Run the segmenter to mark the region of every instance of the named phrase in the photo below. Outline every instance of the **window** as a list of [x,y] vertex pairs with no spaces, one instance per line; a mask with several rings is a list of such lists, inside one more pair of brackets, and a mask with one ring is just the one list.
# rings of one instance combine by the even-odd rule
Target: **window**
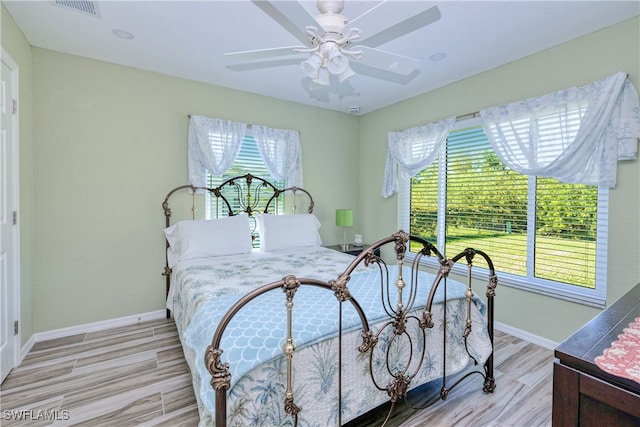
[[[505,166],[495,154],[478,120],[470,120],[460,123],[451,131],[436,160],[409,181],[402,184],[400,194],[400,226],[436,244],[449,258],[470,247],[484,251],[490,256],[499,275],[500,282],[595,305],[604,305],[606,294],[606,243],[608,200],[608,189],[584,185],[562,183],[552,178],[530,177],[518,173]],[[484,259],[476,258],[481,268]]]
[[[237,157],[234,163],[223,176],[214,177],[207,172],[207,187],[212,188],[220,186],[223,182],[232,177],[244,175],[250,173],[255,176],[262,178],[270,182],[280,189],[284,188],[285,180],[274,180],[270,175],[262,159],[253,136],[247,135],[243,140]],[[219,203],[218,197],[211,197],[207,191],[206,196],[206,218],[209,219],[228,215],[227,208],[224,203]],[[225,187],[222,192],[223,194],[232,205],[232,209],[236,211],[240,208],[236,196],[232,191],[232,187]],[[279,197],[275,208],[277,212],[285,212],[285,197]],[[272,194],[268,194],[267,198],[259,202],[259,206],[264,206]],[[259,247],[259,239],[256,234],[254,241],[254,247]]]

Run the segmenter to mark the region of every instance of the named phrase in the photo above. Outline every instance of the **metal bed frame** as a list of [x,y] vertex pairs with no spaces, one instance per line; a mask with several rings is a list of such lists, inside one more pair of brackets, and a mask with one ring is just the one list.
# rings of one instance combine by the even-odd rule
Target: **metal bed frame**
[[[255,298],[272,290],[281,289],[284,293],[287,321],[287,332],[282,349],[287,363],[285,399],[283,403],[286,412],[293,417],[294,425],[298,425],[298,415],[302,408],[296,405],[293,389],[293,369],[296,346],[292,336],[292,314],[296,292],[302,286],[314,286],[332,292],[340,308],[338,340],[342,339],[342,304],[351,304],[358,314],[362,324],[362,343],[356,351],[369,354],[369,373],[376,388],[387,393],[391,404],[383,426],[388,422],[397,402],[407,398],[412,379],[418,374],[426,351],[426,329],[434,327],[431,310],[435,293],[439,286],[444,286],[445,298],[444,304],[445,312],[443,321],[446,322],[446,281],[453,265],[462,259],[466,260],[468,268],[468,286],[466,292],[467,316],[464,329],[461,333],[465,342],[471,331],[472,324],[470,316],[471,302],[474,295],[471,285],[471,272],[475,255],[484,258],[489,267],[489,278],[486,292],[487,304],[487,328],[492,347],[494,332],[494,304],[495,290],[498,282],[491,259],[485,252],[469,248],[448,260],[430,243],[422,238],[400,231],[375,243],[360,254],[337,279],[327,282],[288,275],[279,281],[265,285],[246,295],[230,308],[217,327],[205,356],[205,363],[212,377],[210,381],[216,396],[216,408],[215,421],[217,427],[226,427],[227,410],[226,401],[231,382],[228,363],[223,363],[221,357],[223,350],[220,346],[223,334],[234,315]],[[371,330],[366,315],[357,300],[351,296],[347,285],[351,274],[362,262],[366,265],[377,264],[382,272],[387,272],[387,266],[383,259],[375,254],[376,250],[388,244],[394,244],[399,274],[395,280],[389,280],[388,275],[381,274],[381,298],[389,319],[378,331]],[[422,343],[422,351],[418,354],[408,353],[404,370],[392,371],[388,364],[390,346],[386,348],[387,378],[376,378],[372,369],[372,362],[380,334],[387,329],[392,330],[392,340],[404,338]],[[433,283],[421,318],[409,314],[416,303],[416,287],[427,285],[418,282],[416,273],[422,257],[436,255],[441,266]],[[451,390],[468,377],[475,374],[483,376],[483,391],[489,393],[495,390],[493,351],[480,370],[472,370],[451,384],[447,383],[446,363],[444,363],[440,394],[419,408],[425,408],[440,400],[445,400]],[[402,272],[407,246],[410,241],[422,244],[422,248],[411,264],[408,284]],[[342,390],[342,345],[338,344],[338,389]],[[423,337],[410,337],[407,327],[408,322],[417,322]],[[391,292],[397,292],[397,303],[393,306],[390,296]],[[446,355],[447,334],[443,334],[442,344]],[[341,412],[338,408],[338,425],[342,425]],[[341,394],[339,390],[338,407],[342,409]],[[418,361],[417,365],[411,363],[415,357]],[[417,366],[410,373],[409,366]]]
[[[342,408],[342,360],[344,351],[342,347],[342,316],[344,304],[350,304],[359,316],[362,330],[360,347],[351,350],[369,355],[369,375],[376,388],[389,394],[390,408],[382,424],[386,426],[397,403],[404,399],[412,408],[425,408],[440,400],[446,400],[449,392],[468,377],[478,375],[483,377],[483,392],[492,393],[495,388],[493,350],[482,367],[476,360],[473,368],[449,384],[445,360],[439,394],[419,406],[410,403],[407,392],[412,388],[412,380],[418,373],[423,362],[427,347],[426,330],[434,327],[432,307],[435,294],[439,287],[444,287],[444,315],[442,321],[446,323],[447,279],[455,262],[467,261],[467,288],[465,293],[467,313],[464,330],[458,331],[466,343],[472,327],[471,306],[474,295],[472,287],[472,270],[474,257],[479,256],[487,263],[489,272],[486,290],[486,328],[493,349],[494,329],[494,297],[498,281],[491,258],[482,251],[469,248],[450,259],[445,258],[433,244],[418,236],[412,236],[401,230],[373,244],[358,255],[336,279],[325,282],[319,280],[288,275],[281,280],[267,284],[245,295],[230,308],[217,326],[210,345],[207,349],[204,362],[210,374],[216,400],[215,421],[217,427],[227,426],[227,393],[231,385],[229,363],[222,360],[223,350],[220,344],[227,327],[234,316],[251,301],[262,294],[279,289],[284,293],[284,308],[287,321],[287,333],[283,340],[282,351],[287,363],[284,408],[297,427],[300,408],[296,403],[293,387],[293,376],[296,347],[292,333],[296,291],[302,286],[313,286],[332,293],[339,307],[338,332],[338,408]],[[166,228],[171,225],[172,212],[169,203],[170,196],[181,190],[190,192],[192,199],[192,219],[196,219],[197,209],[196,196],[206,192],[216,199],[216,215],[232,216],[243,212],[251,217],[260,213],[278,213],[277,199],[285,194],[293,194],[292,211],[296,210],[296,194],[303,194],[308,200],[307,212],[313,213],[314,202],[309,192],[301,188],[292,187],[281,190],[265,179],[248,174],[228,179],[216,188],[196,187],[184,184],[171,190],[162,203]],[[348,283],[354,270],[363,264],[367,266],[378,266],[380,273],[380,297],[388,319],[377,331],[371,329],[365,312],[349,290]],[[389,365],[389,346],[385,349],[378,345],[380,335],[385,332],[392,334],[392,340],[406,339],[419,344],[420,351],[407,353],[405,369],[393,370]],[[432,283],[419,283],[417,273],[424,256],[437,258],[439,269]],[[390,278],[387,264],[379,254],[384,246],[392,246],[398,273],[397,277]],[[374,352],[380,352],[387,361],[386,378],[376,378],[372,368]],[[417,288],[431,285],[426,304],[419,317],[415,313]],[[409,266],[405,266],[405,256],[410,241],[422,246]],[[166,262],[163,274],[166,278],[166,291],[168,295],[172,271]],[[420,336],[410,337],[408,325],[411,321],[417,324]],[[446,355],[447,335],[443,332],[441,344]],[[338,424],[342,426],[342,410],[338,409]],[[396,303],[392,302],[391,294],[396,294]]]
[[[291,194],[291,209],[293,214],[297,211],[298,194],[302,194],[308,199],[306,212],[313,213],[315,203],[310,193],[301,187],[290,187],[283,189],[279,189],[270,182],[260,177],[251,174],[247,174],[227,179],[218,186],[214,188],[193,186],[189,184],[173,188],[165,197],[162,203],[165,219],[165,228],[171,227],[172,211],[168,202],[174,194],[187,191],[191,196],[191,220],[197,219],[197,197],[207,193],[210,197],[214,197],[216,208],[214,217],[225,216],[232,216],[243,213],[247,214],[253,221],[252,230],[252,239],[256,240],[257,234],[254,216],[263,213],[279,214],[278,201]],[[169,293],[172,270],[168,264],[168,258],[165,257],[165,266],[162,274],[165,278],[165,298]],[[167,309],[167,318],[171,317],[170,311]],[[170,245],[166,240],[166,250]]]

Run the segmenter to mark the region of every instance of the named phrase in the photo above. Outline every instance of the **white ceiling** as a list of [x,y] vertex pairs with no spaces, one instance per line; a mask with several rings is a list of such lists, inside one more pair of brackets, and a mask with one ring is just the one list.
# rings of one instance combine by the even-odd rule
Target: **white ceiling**
[[[327,92],[309,92],[309,78],[305,78],[298,64],[307,56],[300,54],[236,71],[224,53],[231,52],[301,45],[299,41],[252,1],[95,1],[97,15],[93,16],[71,9],[57,6],[54,1],[2,1],[32,46],[72,54],[329,109],[348,112],[355,106],[363,114],[485,71],[625,20],[640,14],[640,1],[436,1],[442,17],[434,23],[382,45],[376,48],[422,60],[417,72],[406,78],[394,78],[384,71],[373,72],[380,78],[373,78],[370,68],[366,74],[352,59],[353,69],[360,73],[341,85],[334,81]],[[352,19],[377,5],[380,1],[346,0],[342,14]],[[389,0],[400,14],[412,1]],[[314,16],[317,12],[315,1],[300,1]],[[124,30],[134,36],[129,40],[117,37],[113,30]],[[380,27],[390,15],[381,16]],[[90,3],[84,0],[75,3]]]

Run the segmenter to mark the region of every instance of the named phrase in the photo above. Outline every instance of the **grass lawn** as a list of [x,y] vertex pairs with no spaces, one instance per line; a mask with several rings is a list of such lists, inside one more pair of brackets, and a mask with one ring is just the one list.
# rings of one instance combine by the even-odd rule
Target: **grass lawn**
[[[535,277],[591,288],[595,288],[595,260],[596,246],[595,241],[590,241],[541,236],[536,238],[536,246]],[[453,234],[461,237],[448,239],[445,256],[451,258],[469,247],[482,251],[489,255],[496,270],[526,277],[526,248],[527,238],[526,234],[514,233],[510,234],[497,232],[480,234],[477,230],[456,229]],[[487,264],[482,257],[476,257],[473,262],[478,266],[487,268]],[[411,250],[417,250],[413,245]]]

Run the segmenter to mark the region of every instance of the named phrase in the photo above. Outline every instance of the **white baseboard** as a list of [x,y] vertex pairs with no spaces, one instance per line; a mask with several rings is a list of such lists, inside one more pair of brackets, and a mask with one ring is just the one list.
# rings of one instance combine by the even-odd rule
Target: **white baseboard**
[[111,319],[74,326],[47,331],[33,334],[21,349],[21,362],[31,349],[35,343],[48,340],[65,337],[82,333],[87,333],[125,326],[129,326],[138,323],[166,318],[166,310],[160,310],[151,312]]
[[18,361],[16,366],[19,366],[22,362],[31,349],[35,343],[35,338],[32,334],[25,344],[21,349],[20,354],[20,360]]
[[495,329],[496,329],[537,345],[550,350],[554,350],[559,344],[559,343],[553,341],[514,327],[505,324],[500,322],[495,322],[494,325]]
[[[166,317],[166,310],[160,310],[151,312],[128,316],[80,325],[47,331],[33,334],[21,349],[21,362],[35,344],[37,342],[69,336],[82,333],[94,332],[112,328],[121,327],[143,322],[162,319]],[[495,322],[495,328],[499,330],[545,348],[552,350],[556,348],[559,343],[547,339],[530,333],[526,331],[505,324],[500,322]]]

